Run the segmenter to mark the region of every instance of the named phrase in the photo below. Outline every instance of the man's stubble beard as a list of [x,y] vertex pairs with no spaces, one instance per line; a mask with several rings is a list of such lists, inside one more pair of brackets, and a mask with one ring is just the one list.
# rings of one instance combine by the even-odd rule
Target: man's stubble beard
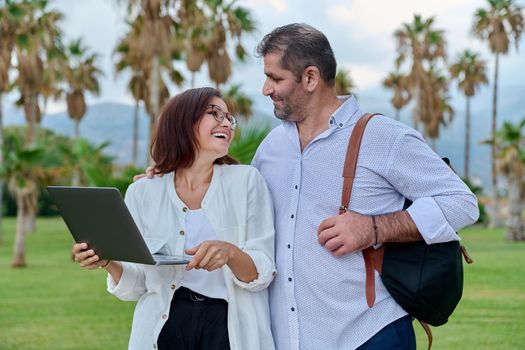
[[292,108],[291,104],[283,100],[283,107],[280,111],[274,106],[274,115],[279,119],[284,121],[293,122],[299,122],[303,121],[306,117],[305,112],[303,107],[298,107]]

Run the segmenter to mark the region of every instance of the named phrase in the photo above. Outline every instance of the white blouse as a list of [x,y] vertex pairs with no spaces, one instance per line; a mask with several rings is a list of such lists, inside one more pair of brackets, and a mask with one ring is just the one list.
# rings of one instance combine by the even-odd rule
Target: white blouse
[[[188,271],[182,268],[182,277],[180,285],[200,294],[213,298],[228,300],[227,288],[224,279],[224,273],[223,269],[219,269],[212,271],[208,271],[201,269],[192,269]],[[186,217],[186,235],[185,249],[192,248],[207,240],[217,240],[217,236],[207,217],[205,210],[201,208],[196,210],[188,210]]]
[[[260,349],[275,349],[271,332],[267,288],[276,274],[274,259],[274,234],[273,209],[270,194],[262,177],[254,167],[243,165],[215,165],[212,180],[201,204],[218,239],[235,244],[251,257],[257,269],[258,278],[248,284],[238,280],[227,266],[222,267],[228,295],[228,330],[231,350]],[[169,315],[170,303],[174,293],[180,286],[183,266],[153,266],[123,262],[123,274],[118,284],[108,275],[108,291],[123,300],[138,301],[135,309],[129,345],[129,350],[156,349],[158,336]],[[182,256],[186,239],[186,216],[189,210],[176,194],[174,186],[174,173],[169,173],[153,179],[142,179],[130,185],[127,191],[125,201],[151,252]]]

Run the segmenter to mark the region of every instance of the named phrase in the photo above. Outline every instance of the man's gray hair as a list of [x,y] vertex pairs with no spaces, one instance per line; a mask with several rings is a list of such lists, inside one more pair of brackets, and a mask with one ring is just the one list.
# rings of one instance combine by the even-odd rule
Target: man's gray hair
[[278,27],[264,37],[258,45],[256,49],[258,57],[263,57],[270,53],[275,54],[282,53],[281,62],[281,66],[285,69],[291,71],[299,81],[305,68],[309,66],[314,66],[319,69],[321,77],[329,86],[333,86],[335,82],[336,68],[336,62],[333,51],[327,38],[323,33],[309,25],[302,23],[295,23]]

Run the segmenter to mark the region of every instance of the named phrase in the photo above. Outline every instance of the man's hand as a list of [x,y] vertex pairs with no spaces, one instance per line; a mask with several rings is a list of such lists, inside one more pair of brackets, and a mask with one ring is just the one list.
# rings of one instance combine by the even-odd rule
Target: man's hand
[[364,215],[349,211],[344,214],[329,218],[321,222],[318,231],[318,239],[319,243],[328,249],[335,256],[341,256],[370,247],[375,243],[375,239],[372,218]]
[[[151,179],[155,176],[155,168],[151,166],[148,166],[144,174],[139,174],[134,176],[133,178],[133,182],[134,182],[144,177],[148,177],[146,178]],[[162,174],[158,175],[162,177]]]

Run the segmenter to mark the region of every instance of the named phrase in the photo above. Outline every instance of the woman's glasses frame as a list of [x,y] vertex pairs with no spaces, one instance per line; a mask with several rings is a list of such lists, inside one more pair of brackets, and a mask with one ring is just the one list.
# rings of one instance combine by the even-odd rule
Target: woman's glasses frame
[[210,104],[207,109],[206,113],[211,115],[218,123],[222,123],[225,118],[230,122],[230,127],[233,131],[237,126],[237,118],[232,114],[228,112],[223,111],[218,105]]

